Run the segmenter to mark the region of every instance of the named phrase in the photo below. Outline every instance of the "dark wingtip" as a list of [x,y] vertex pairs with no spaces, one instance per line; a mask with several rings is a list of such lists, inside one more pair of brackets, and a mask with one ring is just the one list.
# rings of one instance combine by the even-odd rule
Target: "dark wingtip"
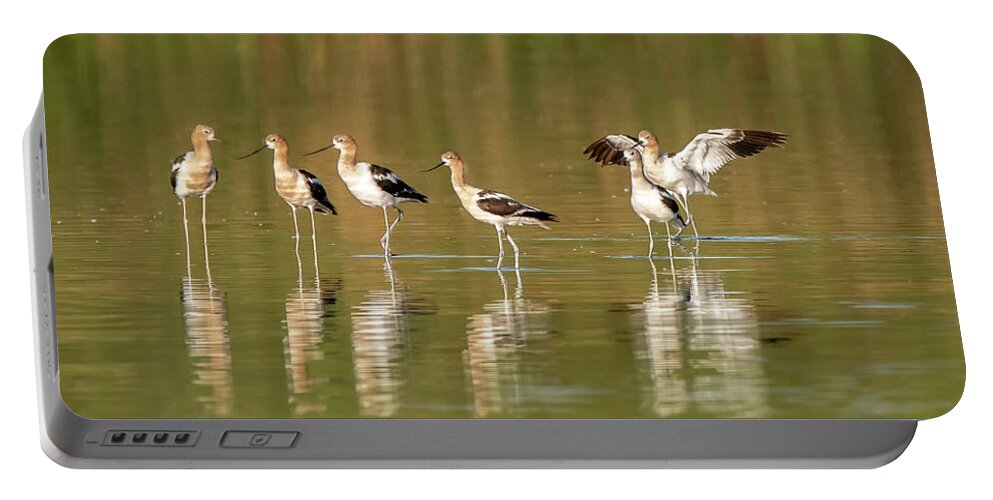
[[789,139],[788,135],[779,132],[755,130],[742,130],[744,136],[740,141],[730,145],[731,149],[737,154],[742,157],[752,156],[761,152],[770,147],[784,148]]
[[314,210],[320,213],[334,215],[338,215],[338,213],[334,206],[329,204],[324,204],[314,209]]
[[585,148],[583,152],[584,156],[588,159],[599,163],[601,167],[612,165],[619,165],[626,166],[627,162],[623,155],[623,152],[617,149],[608,142],[606,138],[602,138],[597,140]]
[[745,130],[746,140],[750,139],[764,144],[767,146],[782,147],[789,141],[789,135],[782,133],[773,131]]
[[539,220],[553,222],[560,222],[555,214],[550,213],[542,211],[537,213],[533,216]]
[[428,197],[422,194],[412,190],[397,195],[398,198],[405,201],[412,201],[420,203],[428,203]]

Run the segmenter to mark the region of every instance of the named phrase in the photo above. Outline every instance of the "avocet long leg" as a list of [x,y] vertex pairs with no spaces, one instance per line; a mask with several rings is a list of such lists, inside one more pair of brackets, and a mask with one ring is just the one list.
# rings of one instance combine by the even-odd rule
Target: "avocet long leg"
[[312,238],[314,258],[315,270],[315,275],[319,281],[318,249],[317,244],[316,228],[314,212],[314,208],[309,206],[310,215],[312,226]]
[[388,248],[390,232],[390,223],[388,217],[387,207],[382,207],[384,219],[385,232],[380,241],[382,247],[388,256]]
[[201,195],[202,205],[202,215],[201,220],[202,224],[205,266],[209,285],[212,281],[209,263],[209,254],[207,237],[206,216],[206,195]]
[[296,212],[296,207],[289,205],[291,209],[291,213],[293,217],[294,224],[295,230],[295,235],[296,245],[295,243],[296,252],[299,253],[299,241],[300,237],[299,233],[298,222]]
[[654,247],[654,239],[651,227],[651,223],[649,219],[645,218],[644,220],[648,231],[649,241],[649,248],[647,257],[651,260],[652,258]]
[[655,264],[653,259],[649,260],[652,270],[653,277],[652,284],[652,294],[657,296],[658,292],[658,283],[657,268]]
[[288,203],[288,205],[291,209],[291,213],[293,217],[295,230],[295,254],[297,259],[298,267],[298,271],[299,281],[302,287],[302,264],[300,255],[299,250],[299,233],[297,217],[296,212],[296,207]]
[[298,266],[298,287],[302,292],[303,285],[302,262],[301,257],[298,250],[295,253]]
[[683,205],[687,215],[689,223],[692,227],[696,239],[699,240],[699,234],[697,228],[695,224],[695,219],[690,212],[688,206],[688,196],[685,194],[682,195],[683,201]]
[[398,215],[394,222],[387,228],[386,241],[386,252],[389,253],[389,246],[392,233],[395,228],[400,222],[404,217],[404,213],[399,207],[395,207],[398,213]]
[[509,242],[514,249],[515,259],[515,270],[519,270],[520,266],[519,265],[519,249],[509,233],[507,231],[506,235]]
[[506,312],[509,299],[507,281],[501,269],[498,266],[497,273],[501,283],[503,294],[503,304]]
[[504,255],[503,240],[502,236],[504,231],[499,226],[495,226],[498,239],[498,246],[499,250],[498,259],[496,266],[497,269],[500,269],[502,266],[502,262]]
[[183,214],[184,232],[186,245],[186,257],[187,265],[188,277],[191,277],[191,267],[190,250],[189,241],[188,226],[187,209],[186,198],[184,197],[182,198]]
[[675,264],[674,259],[671,254],[669,258],[670,264],[670,273],[672,281],[672,286],[673,294],[677,294],[677,279],[675,271]]
[[672,247],[673,237],[671,233],[671,229],[669,223],[664,223],[667,233],[667,244],[670,260],[672,257]]

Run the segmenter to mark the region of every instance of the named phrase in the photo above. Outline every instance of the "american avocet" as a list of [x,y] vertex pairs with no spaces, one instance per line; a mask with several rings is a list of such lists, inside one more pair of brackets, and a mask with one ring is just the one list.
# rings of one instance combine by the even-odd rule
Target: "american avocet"
[[544,222],[558,222],[555,215],[519,202],[505,194],[472,186],[466,183],[464,177],[464,165],[459,155],[451,150],[441,156],[441,162],[426,171],[430,171],[446,165],[450,168],[452,185],[464,208],[476,220],[495,226],[499,243],[499,255],[496,268],[500,268],[504,254],[502,237],[505,233],[515,252],[515,269],[519,268],[519,248],[504,227],[509,226],[536,225],[549,230]]
[[337,215],[336,209],[328,198],[326,191],[321,182],[316,176],[305,170],[293,168],[288,164],[288,144],[284,137],[277,134],[270,134],[265,137],[263,145],[254,151],[237,159],[244,159],[254,155],[266,148],[274,150],[273,168],[275,176],[275,187],[277,194],[290,206],[295,228],[296,250],[299,258],[299,242],[300,236],[296,212],[298,208],[304,208],[310,211],[312,226],[312,237],[315,267],[315,272],[318,268],[316,229],[314,212]]
[[202,204],[202,224],[204,244],[204,255],[208,278],[210,274],[207,242],[206,215],[205,201],[206,197],[215,187],[218,179],[218,172],[213,162],[212,155],[208,142],[213,141],[224,143],[216,137],[214,129],[206,125],[196,125],[191,134],[192,150],[179,155],[172,161],[170,181],[174,194],[182,200],[184,231],[186,244],[187,264],[188,275],[190,275],[190,255],[186,198],[193,196],[200,197]]
[[[428,203],[428,198],[403,181],[391,169],[365,162],[356,162],[357,145],[353,138],[347,135],[335,135],[330,145],[304,155],[309,156],[333,148],[339,150],[339,158],[337,164],[337,171],[350,192],[358,201],[367,206],[382,209],[386,231],[380,242],[386,256],[390,256],[390,239],[392,232],[404,217],[404,212],[399,208],[400,203],[409,202]],[[387,208],[394,208],[398,214],[396,220],[390,225]]]
[[670,154],[661,151],[657,137],[651,131],[642,130],[637,137],[625,135],[608,135],[590,144],[584,151],[587,156],[603,165],[624,163],[623,151],[634,147],[642,154],[646,177],[652,182],[669,190],[679,197],[688,222],[693,228],[695,236],[699,237],[695,222],[688,208],[688,196],[694,194],[717,195],[709,187],[709,180],[723,165],[735,159],[752,156],[761,152],[768,147],[781,147],[786,144],[789,136],[777,132],[736,129],[713,129],[699,134],[678,153]]
[[[666,228],[671,257],[671,243],[674,238],[678,238],[686,227],[686,223],[679,212],[679,206],[675,198],[668,190],[649,181],[645,175],[641,155],[636,149],[631,148],[624,151],[624,157],[629,166],[631,181],[630,203],[633,210],[646,224],[650,242],[649,246],[648,257],[652,257],[654,246],[654,238],[652,233],[651,222],[658,222],[663,224]],[[675,236],[671,234],[670,223],[676,224],[679,228]]]

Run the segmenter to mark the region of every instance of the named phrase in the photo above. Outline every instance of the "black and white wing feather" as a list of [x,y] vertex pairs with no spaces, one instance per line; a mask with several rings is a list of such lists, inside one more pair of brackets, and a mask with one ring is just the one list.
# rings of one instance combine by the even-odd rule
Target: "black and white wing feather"
[[782,147],[787,143],[788,136],[779,132],[735,129],[714,129],[697,135],[683,150],[673,156],[674,161],[683,168],[697,173],[706,181],[723,166],[732,160],[756,155],[769,147]]
[[314,208],[315,211],[337,215],[337,211],[329,199],[325,189],[318,177],[308,171],[300,169],[299,171],[305,178],[312,197],[318,202],[318,206]]
[[194,152],[192,150],[179,155],[172,161],[171,166],[170,184],[173,190],[175,191],[177,184],[177,176],[182,165],[193,156]]
[[498,192],[487,190],[483,190],[475,195],[475,201],[478,207],[484,211],[501,217],[512,218],[522,218],[533,219],[537,221],[543,221],[558,222],[555,215],[541,210],[535,207],[521,203],[509,196]]
[[658,193],[663,204],[671,211],[675,214],[676,220],[681,226],[685,227],[686,223],[685,219],[681,216],[680,207],[676,199],[669,190],[663,187],[652,183],[652,185]]
[[643,154],[643,148],[639,143],[638,139],[632,136],[621,134],[607,135],[591,143],[583,152],[588,158],[600,163],[601,167],[609,165],[628,165],[627,161],[624,157],[623,152],[628,149],[635,148]]
[[428,198],[406,183],[401,179],[392,171],[387,168],[373,164],[369,164],[369,170],[376,185],[387,193],[397,198],[424,203],[428,203]]

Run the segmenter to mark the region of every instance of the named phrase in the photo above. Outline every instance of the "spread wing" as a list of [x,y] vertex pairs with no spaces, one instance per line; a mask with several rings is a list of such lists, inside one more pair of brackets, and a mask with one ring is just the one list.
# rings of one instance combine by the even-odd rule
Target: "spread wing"
[[520,217],[557,222],[555,215],[541,210],[535,207],[521,203],[509,196],[498,192],[487,190],[483,190],[476,194],[475,199],[476,204],[483,210],[492,214],[504,217]]
[[320,180],[313,174],[305,170],[298,170],[305,178],[312,197],[317,201],[319,205],[315,210],[325,213],[329,212],[337,216],[337,211],[329,199],[326,190]]
[[369,169],[373,179],[380,188],[394,197],[418,201],[425,204],[429,199],[401,179],[392,171],[387,168],[374,164],[370,164]]
[[622,152],[633,147],[643,154],[643,149],[638,142],[638,139],[632,136],[621,134],[616,135],[607,135],[591,143],[583,152],[588,158],[600,163],[601,167],[608,165],[628,165]]
[[789,136],[777,132],[735,129],[713,129],[698,135],[681,151],[672,157],[682,168],[694,171],[706,181],[723,166],[732,160],[756,155],[769,147],[781,147],[786,144]]

